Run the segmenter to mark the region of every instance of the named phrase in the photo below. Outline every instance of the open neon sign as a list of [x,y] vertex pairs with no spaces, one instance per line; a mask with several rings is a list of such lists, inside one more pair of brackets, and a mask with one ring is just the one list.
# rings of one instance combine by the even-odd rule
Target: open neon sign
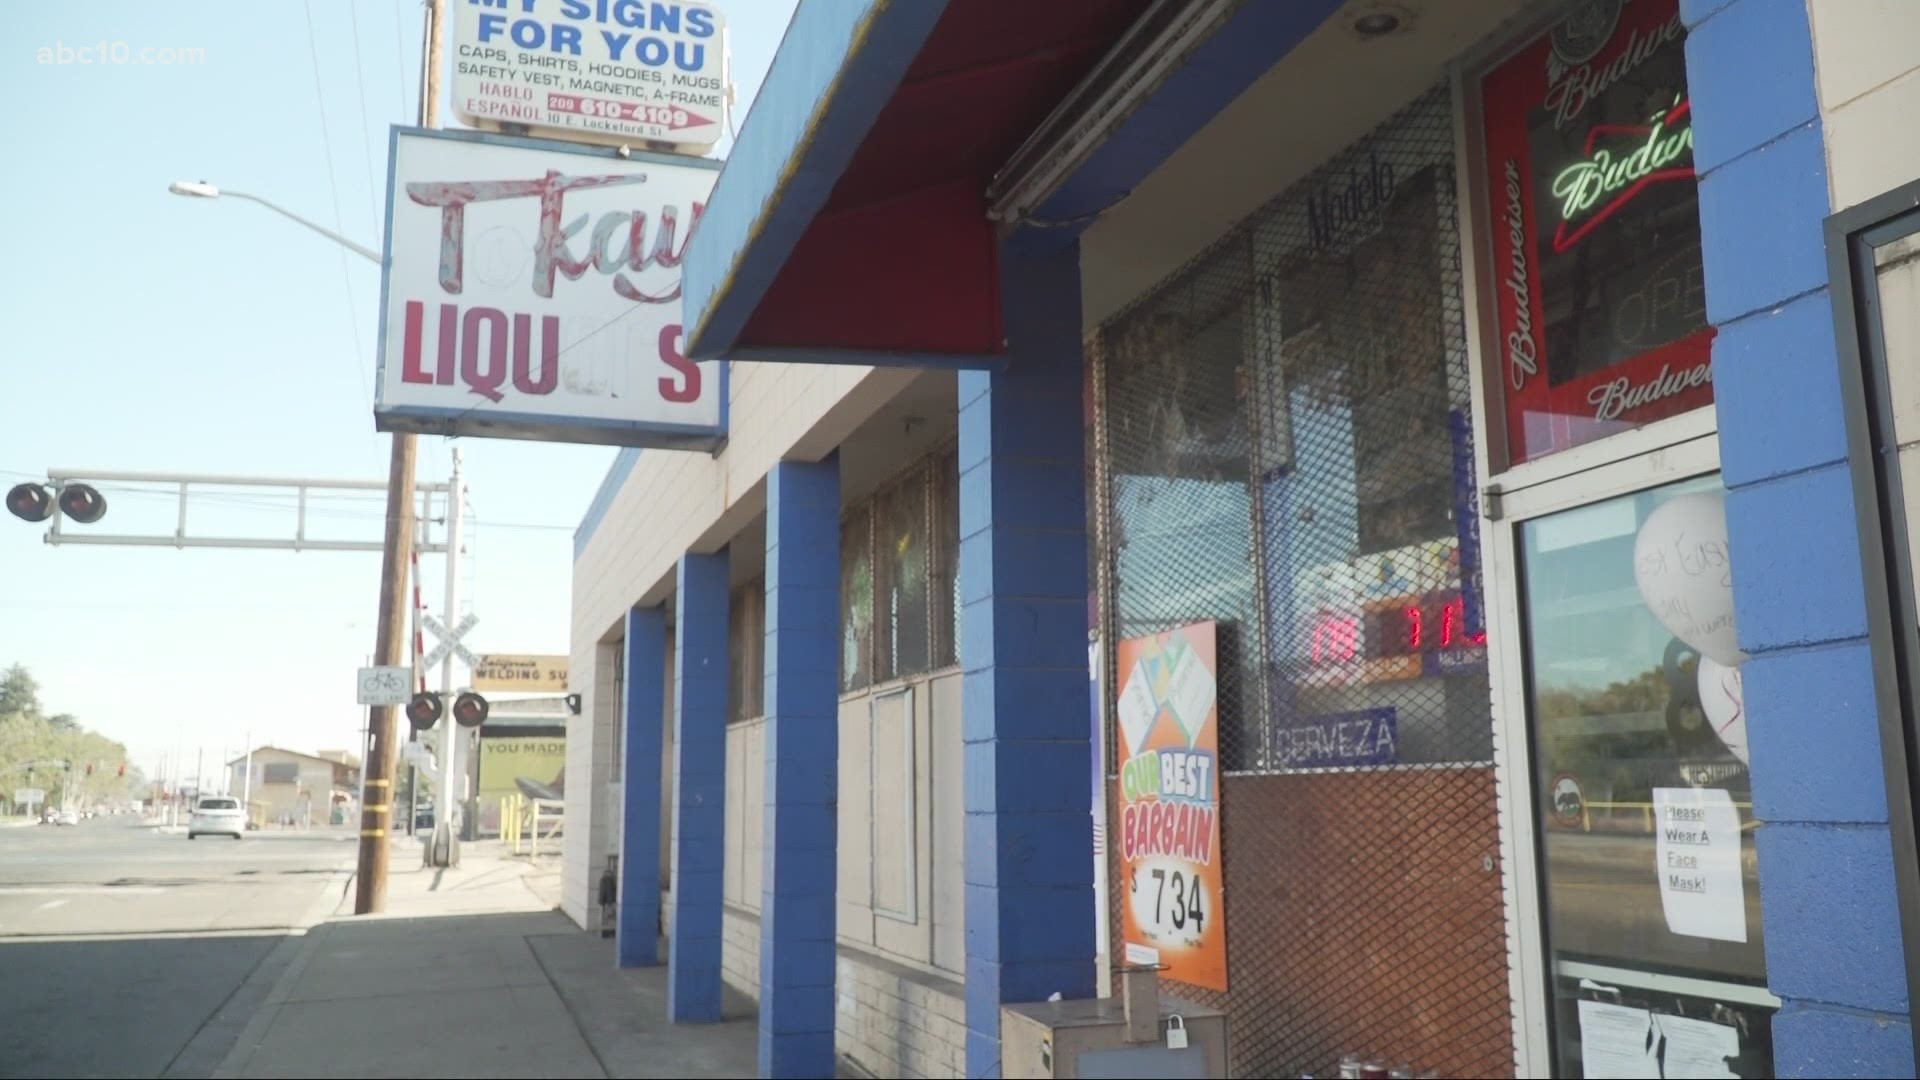
[[1487,632],[1467,630],[1464,602],[1459,592],[1434,595],[1428,602],[1374,609],[1360,615],[1323,609],[1313,617],[1309,640],[1309,659],[1313,666],[1342,665],[1361,659],[1363,646],[1366,659],[1390,658],[1443,650],[1466,650],[1485,646]]
[[[1552,179],[1551,193],[1560,200],[1561,221],[1553,236],[1553,249],[1557,254],[1568,250],[1652,183],[1671,180],[1691,180],[1695,174],[1690,155],[1693,143],[1689,100],[1678,98],[1672,107],[1655,113],[1645,125],[1596,124],[1588,133],[1584,147],[1585,159],[1566,166]],[[1630,152],[1617,157],[1607,149],[1594,149],[1602,138],[1629,134],[1643,140]],[[1674,164],[1686,156],[1686,164]],[[1575,219],[1586,218],[1575,227]]]

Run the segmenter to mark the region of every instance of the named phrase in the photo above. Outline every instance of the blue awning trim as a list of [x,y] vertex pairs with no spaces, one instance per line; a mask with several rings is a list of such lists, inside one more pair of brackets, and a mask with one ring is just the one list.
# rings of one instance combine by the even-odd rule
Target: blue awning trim
[[633,469],[641,453],[639,448],[623,448],[616,455],[600,485],[594,498],[575,532],[573,545],[575,562],[579,559],[611,504]]
[[1242,5],[1221,28],[1196,48],[1187,63],[1170,73],[1153,95],[1141,103],[1033,215],[1039,221],[1075,222],[1072,226],[1042,229],[1044,233],[1065,242],[1085,231],[1103,211],[1116,204],[1325,21],[1340,5],[1340,0],[1293,0],[1287,3],[1251,3]]
[[685,253],[683,284],[687,355],[700,360],[725,356],[794,247],[817,214],[944,13],[948,0],[842,0],[799,5]]

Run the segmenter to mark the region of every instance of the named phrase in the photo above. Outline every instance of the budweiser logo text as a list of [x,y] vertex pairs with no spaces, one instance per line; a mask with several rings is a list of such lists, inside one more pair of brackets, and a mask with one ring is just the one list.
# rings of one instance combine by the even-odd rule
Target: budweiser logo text
[[1604,421],[1618,419],[1624,412],[1641,408],[1708,383],[1711,379],[1710,365],[1704,362],[1679,372],[1670,372],[1669,365],[1662,365],[1657,375],[1645,382],[1633,383],[1624,375],[1597,386],[1588,394],[1588,403],[1594,407],[1596,419]]
[[1510,158],[1505,164],[1506,202],[1503,220],[1506,225],[1510,252],[1510,268],[1503,285],[1512,293],[1515,308],[1514,327],[1507,335],[1506,343],[1512,389],[1523,389],[1528,379],[1537,373],[1537,343],[1532,331],[1530,272],[1520,176],[1516,163]]
[[1685,30],[1677,12],[1671,20],[1645,35],[1637,28],[1631,32],[1626,42],[1610,62],[1597,69],[1590,64],[1583,64],[1570,70],[1549,88],[1543,104],[1552,112],[1556,130],[1582,112],[1588,104],[1657,52],[1662,47],[1680,38]]

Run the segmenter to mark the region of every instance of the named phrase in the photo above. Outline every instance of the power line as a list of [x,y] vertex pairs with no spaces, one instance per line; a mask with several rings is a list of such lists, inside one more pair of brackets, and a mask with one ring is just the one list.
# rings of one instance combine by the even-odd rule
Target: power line
[[371,220],[377,224],[381,219],[375,185],[366,97],[365,77],[362,62],[357,16],[357,0],[350,0],[349,5],[353,43],[357,89],[362,120],[361,128],[370,210],[372,214]]
[[398,97],[399,111],[398,115],[403,120],[410,115],[407,105],[406,84],[407,80],[406,75],[407,69],[404,57],[403,33],[400,15],[400,3],[394,2],[390,4],[393,15],[394,40],[396,52],[396,92]]
[[[334,159],[331,149],[324,95],[310,0],[304,0],[310,56],[321,123],[320,130],[325,158],[336,234],[343,231]],[[339,250],[339,260],[346,289],[350,322],[353,334],[355,371],[368,407],[372,408],[372,397],[361,356],[364,345],[359,327],[357,301],[345,250],[343,246]]]

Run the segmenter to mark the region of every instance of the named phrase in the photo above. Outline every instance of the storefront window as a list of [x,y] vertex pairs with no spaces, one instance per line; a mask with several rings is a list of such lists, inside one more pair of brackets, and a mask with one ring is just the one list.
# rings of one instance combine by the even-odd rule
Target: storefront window
[[872,507],[863,505],[843,518],[841,525],[840,627],[841,631],[841,690],[845,692],[862,689],[872,683],[874,593],[872,547]]
[[761,717],[764,711],[765,582],[763,577],[756,577],[731,592],[729,608],[729,723]]
[[1697,1075],[1771,1076],[1771,998],[1766,990],[1744,718],[1719,480],[1706,477],[1527,521],[1520,526],[1521,589],[1558,1075],[1564,1076]]
[[874,564],[878,598],[875,682],[882,682],[904,675],[931,669],[928,563],[928,478],[925,469],[916,469],[906,480],[880,495],[875,502]]
[[1482,81],[1491,272],[1487,276],[1495,308],[1494,375],[1502,389],[1509,460],[1515,465],[1709,404],[1712,397],[1691,114],[1685,74],[1684,31],[1675,0],[1597,0],[1580,4],[1565,19],[1487,74]]

